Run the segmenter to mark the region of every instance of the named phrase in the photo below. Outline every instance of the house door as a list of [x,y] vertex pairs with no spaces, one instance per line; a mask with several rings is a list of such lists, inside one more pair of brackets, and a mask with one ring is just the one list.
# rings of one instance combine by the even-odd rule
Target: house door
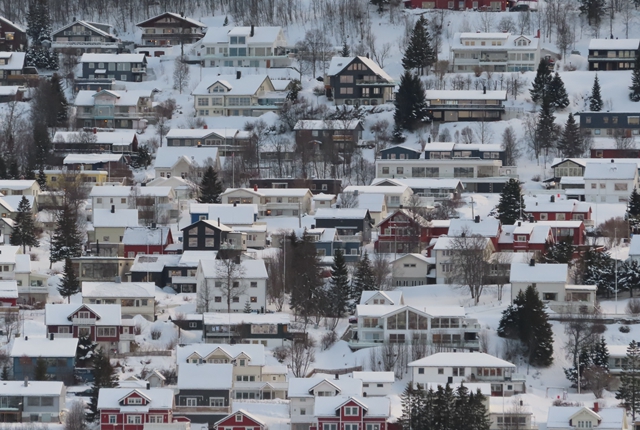
[[266,68],[270,68],[270,60],[266,60]]

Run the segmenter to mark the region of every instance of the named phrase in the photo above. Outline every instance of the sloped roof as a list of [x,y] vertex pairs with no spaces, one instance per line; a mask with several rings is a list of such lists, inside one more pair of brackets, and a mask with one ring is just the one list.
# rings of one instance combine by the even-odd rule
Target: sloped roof
[[109,37],[116,38],[114,34],[106,32],[97,26],[97,24],[105,27],[112,28],[112,26],[108,24],[94,23],[82,20],[77,20],[53,32],[54,37],[59,33],[73,26],[74,25],[79,24],[105,37]]
[[40,337],[28,336],[28,341],[23,338],[18,338],[14,340],[10,355],[12,357],[20,357],[24,356],[33,357],[53,358],[60,357],[75,357],[78,343],[78,338],[55,338],[52,340],[46,337]]
[[[245,259],[240,261],[240,267],[244,270],[243,279],[267,279],[268,275],[264,260],[256,260]],[[200,264],[202,268],[202,272],[205,279],[208,278],[215,279],[220,278],[220,274],[224,269],[224,262],[220,260],[201,260]]]
[[605,430],[622,429],[625,412],[624,408],[602,408],[597,413],[584,406],[551,406],[548,411],[547,428],[565,428],[567,429],[576,428],[570,425],[570,418],[585,410],[589,415],[593,415],[599,422],[596,428]]
[[172,17],[183,21],[191,24],[196,27],[206,28],[207,26],[201,22],[188,17],[183,16],[177,13],[171,12],[165,12],[148,19],[135,25],[139,27],[147,23],[150,23],[155,20],[166,15],[168,15]]
[[191,355],[195,353],[204,358],[208,356],[216,350],[222,351],[233,359],[243,354],[250,358],[249,366],[263,366],[265,363],[265,349],[263,344],[237,344],[233,345],[225,344],[188,344],[190,345],[178,346],[176,353],[176,359],[178,366],[182,366]]
[[82,284],[82,294],[83,298],[89,297],[94,298],[153,298],[155,295],[156,285],[152,282],[90,282],[84,281]]
[[177,388],[187,390],[191,389],[216,390],[224,390],[231,389],[233,385],[233,364],[214,364],[208,363],[204,364],[186,363],[180,363],[178,367],[178,377]]
[[112,214],[110,209],[93,209],[93,224],[94,228],[103,227],[134,227],[138,226],[138,209],[118,209]]
[[183,158],[188,162],[193,164],[204,165],[204,162],[210,158],[215,162],[218,160],[218,148],[214,146],[190,147],[171,147],[163,146],[157,149],[155,160],[153,164],[154,168],[172,168],[179,159]]
[[121,409],[120,400],[135,391],[150,400],[149,408],[158,409],[171,409],[174,404],[174,390],[167,388],[135,389],[125,388],[101,388],[99,393],[97,409]]
[[153,94],[153,90],[137,90],[115,91],[110,91],[104,90],[100,92],[86,90],[82,90],[77,93],[74,103],[75,106],[95,106],[95,97],[100,94],[110,94],[116,97],[115,106],[136,106],[138,103],[140,98],[150,98]]
[[314,218],[317,219],[354,219],[361,220],[365,219],[368,213],[368,209],[364,208],[321,208],[316,211]]
[[205,128],[191,129],[171,128],[165,137],[168,139],[183,138],[191,138],[202,139],[211,135],[214,134],[224,138],[233,138],[242,133],[240,130],[232,128],[217,129]]
[[[117,130],[117,131],[92,133],[92,139],[95,138],[95,144],[112,144],[115,146],[121,146],[130,145],[133,141],[136,135],[136,132],[132,130]],[[58,131],[54,134],[53,142],[71,142],[78,141],[82,135],[80,132],[74,132]]]
[[329,384],[337,388],[341,394],[348,396],[362,394],[362,380],[349,378],[332,379],[325,377],[314,376],[309,378],[290,378],[288,393],[289,397],[314,397],[310,392],[313,388],[326,381]]
[[13,299],[18,299],[18,286],[16,280],[0,280],[0,298]]
[[510,282],[535,283],[566,283],[568,278],[568,264],[535,264],[534,266],[524,263],[511,263]]
[[363,306],[368,301],[375,296],[379,294],[388,300],[394,305],[401,305],[403,301],[403,294],[401,290],[394,290],[390,291],[362,291],[360,302]]
[[387,397],[367,397],[353,396],[349,397],[343,396],[338,396],[334,397],[316,397],[314,411],[316,416],[335,416],[336,410],[343,405],[351,401],[354,401],[362,406],[366,411],[366,417],[382,417],[386,418],[390,416],[390,399]]
[[[251,75],[243,74],[239,80],[236,75],[220,75],[213,78],[203,79],[192,92],[192,95],[216,95],[220,96],[225,95],[253,95],[257,93],[264,82],[271,79],[266,74],[256,75]],[[224,93],[209,94],[208,89],[217,82],[219,82],[229,89]]]
[[98,63],[102,62],[107,63],[111,62],[128,63],[142,63],[146,61],[145,54],[120,54],[84,53],[80,59],[80,63]]
[[640,47],[640,39],[590,39],[588,50],[630,50],[637,51]]
[[103,326],[120,326],[122,322],[121,317],[121,309],[120,305],[112,304],[45,304],[45,325],[71,325],[73,322],[68,317],[81,308],[85,308],[89,309],[99,316],[96,320],[96,325]]
[[448,236],[454,237],[458,237],[464,232],[466,232],[467,236],[472,235],[479,235],[485,237],[497,237],[500,229],[500,222],[498,219],[491,217],[482,218],[477,224],[475,220],[465,219],[451,219]]
[[339,73],[343,70],[357,58],[370,69],[370,70],[381,78],[389,82],[390,84],[394,82],[393,78],[389,75],[376,63],[372,60],[368,58],[361,56],[356,57],[332,57],[327,73],[328,76],[333,76]]
[[507,99],[507,94],[506,90],[485,91],[481,90],[425,90],[425,98],[428,100],[501,100],[503,101]]
[[638,165],[635,163],[595,163],[587,162],[584,173],[584,179],[587,180],[599,179],[603,180],[610,179],[625,179],[629,180],[635,178],[638,174]]
[[436,353],[418,360],[408,363],[408,367],[493,367],[510,368],[515,369],[516,365],[486,353],[476,352],[469,353],[465,352],[443,352],[441,353]]
[[72,164],[92,164],[96,163],[117,162],[124,158],[124,154],[98,153],[92,154],[70,154],[65,157],[63,161],[63,165]]
[[125,245],[163,245],[167,244],[170,230],[169,226],[159,226],[155,228],[143,227],[130,227],[126,228],[123,236],[122,243]]

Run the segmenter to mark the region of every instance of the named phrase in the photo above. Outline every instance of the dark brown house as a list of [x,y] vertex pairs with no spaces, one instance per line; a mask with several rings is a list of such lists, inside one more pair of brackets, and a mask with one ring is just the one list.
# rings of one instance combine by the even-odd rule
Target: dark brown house
[[356,120],[301,120],[297,122],[294,128],[295,133],[296,147],[300,148],[304,145],[320,148],[321,152],[343,155],[352,154],[355,150],[362,138],[363,127],[360,121]]
[[28,41],[25,29],[9,20],[0,16],[0,51],[26,51],[28,47]]
[[177,13],[167,12],[137,24],[138,27],[142,29],[142,46],[177,46],[181,44],[188,44],[195,43],[203,37],[206,31],[206,25],[200,22]]
[[214,220],[201,220],[182,229],[183,235],[183,251],[204,250],[209,251],[232,250],[242,251],[246,250],[246,233],[235,232],[229,227]]
[[378,105],[392,100],[395,83],[387,73],[371,59],[359,56],[360,57],[333,57],[325,81],[325,93],[329,100],[335,100],[336,105],[346,104],[351,105]]

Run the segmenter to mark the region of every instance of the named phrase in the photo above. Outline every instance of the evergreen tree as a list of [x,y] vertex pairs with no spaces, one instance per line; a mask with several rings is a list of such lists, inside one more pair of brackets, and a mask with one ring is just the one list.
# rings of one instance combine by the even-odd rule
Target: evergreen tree
[[564,158],[578,158],[582,156],[584,151],[582,137],[581,137],[579,125],[577,124],[573,115],[569,113],[568,119],[558,143],[557,148]]
[[94,422],[99,416],[97,406],[99,390],[102,388],[115,388],[118,384],[118,380],[113,367],[110,362],[109,357],[105,355],[101,348],[94,355],[93,365],[94,365],[92,372],[94,380],[90,392],[89,412],[88,412],[86,417],[88,422]]
[[7,166],[4,158],[1,154],[0,157],[0,179],[9,179],[7,171]]
[[38,357],[34,369],[34,374],[33,379],[36,381],[44,381],[48,380],[47,375],[47,360],[41,357]]
[[519,291],[512,304],[505,309],[502,314],[497,331],[498,336],[510,339],[518,339],[520,335],[520,327],[522,323],[520,316],[521,310],[524,305],[525,299],[523,291]]
[[640,345],[634,340],[628,345],[627,352],[626,361],[623,372],[620,376],[620,385],[615,397],[622,402],[627,411],[631,411],[632,417],[635,422],[636,413],[640,411]]
[[39,242],[37,238],[37,234],[32,211],[31,210],[31,206],[27,198],[23,195],[18,206],[17,213],[15,219],[15,224],[10,239],[10,244],[16,246],[23,246],[23,253],[26,254],[26,247],[39,247]]
[[640,59],[636,59],[635,66],[632,73],[632,78],[631,85],[629,88],[630,92],[629,97],[631,101],[636,102],[640,101]]
[[57,288],[58,291],[63,298],[67,298],[69,304],[70,302],[70,297],[75,294],[80,292],[80,283],[74,269],[72,262],[70,258],[65,258],[65,262],[63,275],[59,285]]
[[223,193],[223,188],[218,178],[217,172],[215,170],[212,166],[208,166],[203,175],[199,188],[199,192],[198,203],[220,203],[221,201],[220,195]]
[[228,26],[229,24],[228,16],[225,16],[225,19],[223,23],[223,26]]
[[605,0],[579,0],[580,5],[579,8],[581,15],[586,15],[588,23],[591,27],[592,25],[596,28],[599,28],[602,19],[606,14],[605,7],[606,9],[606,4]]
[[629,259],[624,262],[617,267],[619,267],[618,282],[620,289],[630,291],[630,297],[634,297],[634,290],[640,287],[640,263],[633,259]]
[[30,160],[31,166],[31,170],[44,170],[50,159],[52,147],[47,125],[44,121],[37,120],[33,126],[33,138],[35,150]]
[[297,287],[291,290],[290,305],[291,309],[303,318],[307,323],[311,316],[319,314],[324,296],[323,287],[323,282],[318,258],[316,248],[309,234],[305,232],[299,241],[293,234],[292,237],[292,251],[293,251],[291,276],[297,281]]
[[64,93],[62,86],[62,82],[60,76],[56,73],[54,73],[50,81],[52,91],[55,98],[55,104],[56,102],[55,110],[57,114],[56,120],[57,120],[55,125],[59,127],[65,127],[68,123],[68,102]]
[[9,166],[8,173],[9,179],[19,179],[20,177],[20,171],[18,163],[16,159],[15,158],[11,158],[9,162]]
[[453,423],[454,425],[453,417],[457,415],[455,406],[455,394],[448,382],[445,387],[438,386],[434,400],[434,411],[433,428],[448,430],[454,430]]
[[551,244],[547,242],[545,245],[545,250],[544,259],[546,263],[563,264],[567,264],[571,262],[573,258],[573,254],[575,250],[572,238],[566,238],[558,242]]
[[152,160],[151,155],[149,149],[147,145],[139,145],[137,153],[132,158],[131,165],[134,169],[137,168],[147,168],[151,164]]
[[[462,382],[457,388],[455,393],[456,395],[454,402],[455,402],[455,412],[466,411],[471,412],[471,406],[470,401],[473,401],[472,396],[467,387]],[[452,429],[469,429],[473,428],[473,416],[469,413],[456,413],[453,417]]]
[[364,255],[357,264],[351,285],[350,297],[349,312],[353,314],[357,305],[359,304],[362,292],[374,289],[374,276],[371,262],[366,251],[365,251]]
[[615,290],[615,262],[607,252],[601,252],[590,248],[580,255],[579,267],[579,272],[583,274],[583,283],[587,285],[597,285],[597,294],[607,297],[611,297]]
[[47,0],[32,0],[29,4],[26,18],[27,22],[27,34],[30,38],[33,45],[40,47],[46,41],[51,41],[51,20]]
[[532,88],[530,90],[530,95],[533,102],[537,104],[542,102],[543,99],[547,93],[552,79],[551,73],[549,69],[549,64],[546,59],[542,59],[539,64]]
[[629,228],[631,233],[637,233],[640,226],[640,195],[635,187],[630,196],[628,203],[627,209],[625,214],[625,218],[629,223]]
[[395,111],[394,115],[395,127],[398,130],[407,130],[412,131],[416,129],[424,123],[430,121],[423,85],[418,75],[405,71],[400,83],[395,102]]
[[555,125],[555,118],[550,96],[546,95],[543,99],[540,111],[538,115],[536,127],[536,137],[540,143],[540,148],[545,151],[545,155],[549,156],[549,151],[555,147],[558,135],[556,126]]
[[428,23],[422,14],[417,21],[414,28],[405,52],[402,62],[405,73],[414,69],[418,70],[421,75],[429,71],[430,67],[435,63],[436,56],[431,44],[431,38],[428,29]]
[[380,15],[381,14],[384,12],[384,5],[389,3],[389,0],[370,0],[371,4],[377,7],[377,11]]
[[569,100],[567,92],[563,82],[558,72],[556,72],[554,76],[550,82],[548,88],[548,93],[551,97],[551,101],[554,108],[559,109],[563,109],[569,106]]
[[4,367],[3,365],[1,376],[0,374],[0,379],[4,381],[10,380],[9,379],[9,368],[6,364]]
[[597,74],[596,75],[594,81],[590,98],[590,102],[589,105],[590,111],[595,112],[601,111],[603,107],[603,103],[601,95],[601,90]]
[[405,388],[405,389],[400,397],[402,408],[402,414],[398,419],[398,423],[403,430],[413,430],[422,427],[418,427],[419,419],[421,412],[419,396],[419,390],[413,386],[413,382],[409,382]]
[[585,377],[585,371],[590,368],[593,364],[590,353],[589,348],[583,347],[580,351],[578,358],[578,367],[576,367],[576,363],[572,363],[571,367],[563,369],[566,377],[572,384],[573,388],[578,386],[578,381],[580,381],[580,387],[582,391],[588,388],[587,381]]
[[252,313],[251,305],[249,300],[246,300],[243,310],[244,311],[242,312],[247,314]]
[[286,100],[295,103],[298,101],[298,95],[302,88],[300,81],[296,79],[294,79],[291,83],[291,87],[288,93],[287,92]]
[[590,353],[591,361],[593,365],[609,370],[609,354],[607,345],[604,336],[601,336],[599,340],[591,345],[590,349]]
[[350,294],[348,270],[344,256],[341,250],[336,250],[334,257],[334,261],[331,270],[331,277],[327,294],[328,301],[327,306],[327,316],[336,319],[336,324],[338,319],[344,317],[348,307]]
[[480,389],[477,389],[476,393],[470,393],[469,407],[470,411],[472,427],[469,428],[476,430],[489,430],[491,427],[491,422],[488,411],[485,405],[486,397],[481,393]]
[[78,344],[76,352],[76,366],[80,368],[91,368],[93,361],[97,344],[91,340],[89,336],[82,336],[78,338]]
[[513,225],[518,220],[522,218],[524,211],[526,207],[522,195],[520,183],[517,179],[512,178],[505,184],[500,196],[499,203],[497,207],[498,218],[503,225]]
[[38,174],[36,181],[37,181],[42,191],[45,191],[47,187],[46,186],[46,176],[44,170],[45,169],[41,166],[39,169]]
[[51,242],[51,252],[50,256],[51,262],[61,261],[67,258],[79,257],[82,253],[82,249],[83,239],[78,226],[77,217],[70,204],[64,203],[62,209],[58,214],[56,218],[56,225]]
[[345,39],[343,42],[342,49],[340,52],[340,56],[343,57],[350,57],[350,49]]

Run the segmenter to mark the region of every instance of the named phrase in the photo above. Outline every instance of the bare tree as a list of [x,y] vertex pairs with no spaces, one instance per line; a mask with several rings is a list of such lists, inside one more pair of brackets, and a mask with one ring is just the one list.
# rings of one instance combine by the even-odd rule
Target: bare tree
[[385,62],[391,54],[393,45],[387,42],[382,44],[380,48],[372,50],[373,59],[376,61],[381,68],[385,68]]
[[516,29],[516,25],[513,19],[509,16],[505,17],[503,16],[500,20],[497,26],[498,31],[502,32],[503,33],[514,33]]
[[531,31],[531,24],[532,26],[531,18],[531,14],[528,10],[523,12],[519,12],[518,15],[517,22],[518,34],[529,34]]
[[491,282],[495,284],[497,288],[497,299],[502,302],[503,296],[503,288],[506,283],[509,283],[510,266],[512,257],[508,254],[499,252],[492,254],[491,259],[490,276]]
[[246,271],[239,260],[239,256],[236,258],[216,259],[216,279],[215,283],[216,289],[220,291],[227,305],[227,312],[231,313],[231,304],[234,298],[237,298],[246,291],[246,286],[243,281]]
[[315,362],[315,341],[310,337],[306,336],[306,340],[296,340],[292,341],[288,348],[288,354],[290,363],[289,366],[294,376],[302,378],[306,377],[312,363]]
[[372,259],[372,270],[374,278],[374,288],[381,291],[388,290],[391,285],[391,281],[390,277],[391,273],[391,266],[383,254],[375,253]]
[[341,208],[357,208],[359,203],[358,195],[354,193],[344,193],[344,192],[339,194],[338,198],[339,198],[340,203],[339,203]]
[[196,311],[200,313],[211,312],[210,305],[214,301],[215,293],[215,288],[213,284],[204,280],[204,282],[199,283],[197,286]]
[[469,144],[473,143],[474,139],[474,135],[473,131],[469,126],[465,126],[462,130],[460,134],[461,136],[461,143],[468,144]]
[[4,333],[7,339],[7,343],[11,341],[14,336],[19,330],[21,323],[21,317],[18,312],[5,312],[2,321],[2,325]]
[[483,291],[489,270],[489,259],[491,255],[490,241],[486,238],[478,235],[472,235],[467,230],[459,237],[452,238],[449,247],[451,253],[450,264],[451,270],[448,275],[447,282],[455,285],[461,288],[469,290],[471,297],[477,306],[480,297]]
[[614,138],[616,146],[616,149],[635,149],[636,146],[635,141],[635,137],[632,135],[626,135],[625,131],[616,129],[614,133]]
[[508,126],[504,131],[502,135],[502,141],[501,146],[505,154],[505,166],[517,166],[517,161],[520,157],[521,153],[515,131],[512,126]]
[[481,144],[485,144],[490,143],[494,139],[494,135],[491,124],[488,122],[483,120],[475,123],[475,131],[478,138]]
[[182,90],[186,89],[189,83],[189,66],[186,61],[186,57],[180,56],[175,59],[174,66],[174,71],[173,75],[174,83],[173,88],[179,90],[180,95],[184,91]]
[[331,47],[325,32],[318,28],[307,31],[303,40],[299,41],[296,45],[298,52],[298,57],[300,61],[300,65],[305,72],[310,72],[313,78],[317,77],[316,71],[318,67],[324,72],[327,61],[329,61],[332,55]]
[[85,403],[81,400],[77,400],[72,402],[67,412],[64,416],[64,430],[85,430],[87,427],[85,420]]
[[615,379],[615,378],[611,376],[608,369],[598,366],[593,365],[584,370],[584,379],[587,385],[597,399],[603,398],[603,394],[604,390],[609,390],[611,385]]
[[[285,289],[286,285],[285,280],[285,258],[283,250],[277,250],[275,254],[265,259],[265,263],[269,277],[267,281],[267,297],[270,303],[274,304],[276,307],[276,312],[281,312],[286,300]],[[283,246],[287,246],[289,242],[286,238],[283,242]]]
[[522,74],[516,73],[512,73],[506,82],[507,88],[507,93],[510,94],[513,99],[516,99],[519,95],[524,93],[527,84],[527,80],[520,75]]
[[481,32],[490,33],[494,26],[494,21],[495,17],[493,13],[488,11],[483,11],[479,13],[479,17],[476,25]]
[[603,332],[604,326],[595,322],[595,313],[588,313],[586,314],[572,315],[571,319],[564,322],[564,332],[566,336],[565,346],[564,344],[566,358],[574,365],[577,363],[580,352],[584,347],[596,341],[598,336]]

